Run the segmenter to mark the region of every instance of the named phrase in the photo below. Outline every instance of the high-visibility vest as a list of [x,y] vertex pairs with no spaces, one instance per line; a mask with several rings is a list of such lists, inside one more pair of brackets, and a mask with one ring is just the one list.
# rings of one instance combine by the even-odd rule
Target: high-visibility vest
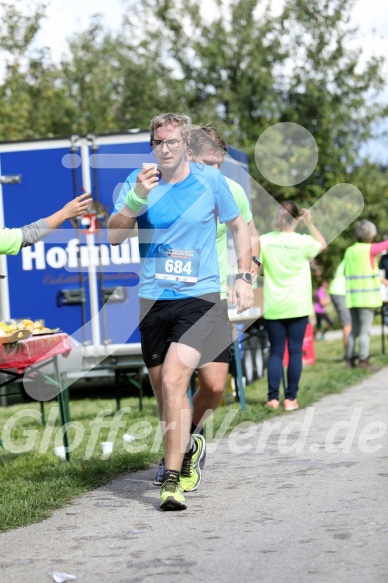
[[356,243],[347,249],[344,256],[345,268],[344,268],[346,279],[346,306],[349,308],[363,307],[368,308],[375,308],[382,305],[382,300],[380,288],[381,283],[378,269],[376,259],[373,260],[375,266],[371,267],[370,254],[371,243]]

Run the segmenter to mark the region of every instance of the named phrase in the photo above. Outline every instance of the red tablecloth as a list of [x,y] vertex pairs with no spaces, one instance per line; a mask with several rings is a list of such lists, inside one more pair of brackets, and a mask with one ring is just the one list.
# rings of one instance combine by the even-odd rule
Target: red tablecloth
[[21,373],[30,366],[49,359],[57,355],[69,353],[72,348],[67,334],[63,333],[58,334],[35,336],[10,344],[0,344],[0,369],[17,369],[18,373]]

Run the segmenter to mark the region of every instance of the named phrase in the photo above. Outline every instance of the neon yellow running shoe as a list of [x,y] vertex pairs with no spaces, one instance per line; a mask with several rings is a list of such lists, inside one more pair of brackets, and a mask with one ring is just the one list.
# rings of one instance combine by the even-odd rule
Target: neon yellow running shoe
[[188,492],[196,490],[200,484],[201,480],[201,475],[206,455],[206,446],[204,437],[199,434],[194,434],[192,436],[196,443],[197,449],[193,454],[189,453],[185,454],[181,468],[180,479],[180,483],[184,491]]
[[160,509],[165,510],[182,510],[187,508],[182,488],[179,481],[173,477],[169,477],[166,481],[164,481],[161,487],[160,496],[161,502]]

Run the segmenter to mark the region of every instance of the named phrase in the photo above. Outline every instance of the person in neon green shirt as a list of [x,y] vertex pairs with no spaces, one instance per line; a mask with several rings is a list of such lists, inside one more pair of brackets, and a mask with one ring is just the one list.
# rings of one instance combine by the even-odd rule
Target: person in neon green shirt
[[[264,316],[271,346],[268,367],[268,407],[274,409],[279,408],[279,388],[283,373],[283,358],[286,341],[288,341],[289,361],[287,373],[287,387],[285,391],[284,408],[288,411],[298,409],[297,396],[298,387],[302,369],[302,346],[309,315],[312,311],[312,290],[310,260],[326,247],[325,240],[313,223],[310,212],[306,209],[301,209],[292,201],[284,201],[278,210],[275,220],[275,230],[260,236],[262,266],[264,274]],[[294,232],[300,222],[304,222],[310,232],[309,236]]]
[[[225,142],[217,131],[213,127],[205,126],[191,131],[187,154],[188,160],[201,164],[213,166],[220,169],[224,162],[227,151],[227,147]],[[259,238],[253,219],[247,195],[242,186],[232,179],[225,177],[226,180],[243,218],[248,225],[251,234],[252,256],[259,256],[260,245]],[[218,222],[217,227],[217,249],[220,274],[220,279],[221,299],[226,299],[228,294],[227,285],[227,269],[228,265],[227,238],[228,229],[226,225]],[[252,260],[251,272],[253,281],[257,278],[257,266]]]
[[42,219],[20,228],[4,228],[0,229],[0,255],[16,255],[22,247],[30,246],[49,234],[53,230],[59,227],[65,220],[73,218],[85,212],[92,201],[90,194],[85,193],[69,202],[62,208],[48,217]]
[[[193,424],[203,422],[219,404],[222,399],[229,369],[229,362],[221,362],[217,359],[203,368],[198,369],[198,377],[200,389],[195,394],[193,400]],[[213,127],[205,126],[191,130],[187,153],[188,159],[196,163],[213,166],[220,169],[227,153],[227,145],[220,135]],[[252,255],[259,256],[259,237],[253,219],[247,195],[241,185],[229,178],[225,177],[242,216],[249,228],[251,237]],[[224,302],[224,308],[227,313],[227,272],[228,264],[227,241],[227,226],[218,222],[216,238],[220,279],[221,298]],[[253,282],[257,277],[257,266],[252,260],[251,273]]]

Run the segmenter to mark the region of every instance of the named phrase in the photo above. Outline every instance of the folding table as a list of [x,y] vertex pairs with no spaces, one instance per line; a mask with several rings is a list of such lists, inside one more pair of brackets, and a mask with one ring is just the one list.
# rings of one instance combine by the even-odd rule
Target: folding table
[[[57,393],[63,436],[63,443],[65,447],[66,459],[69,460],[68,443],[66,428],[67,424],[70,420],[69,409],[68,390],[63,388],[58,362],[58,356],[62,355],[66,357],[70,352],[72,347],[67,334],[63,333],[56,334],[31,336],[25,340],[21,340],[8,344],[0,344],[0,372],[9,376],[8,379],[0,383],[0,389],[14,381],[22,378],[26,375],[31,376],[38,373],[50,384],[55,386],[55,393]],[[51,363],[53,364],[54,374],[50,375],[39,370]],[[43,404],[44,399],[35,399],[41,401],[41,409],[44,415]]]

